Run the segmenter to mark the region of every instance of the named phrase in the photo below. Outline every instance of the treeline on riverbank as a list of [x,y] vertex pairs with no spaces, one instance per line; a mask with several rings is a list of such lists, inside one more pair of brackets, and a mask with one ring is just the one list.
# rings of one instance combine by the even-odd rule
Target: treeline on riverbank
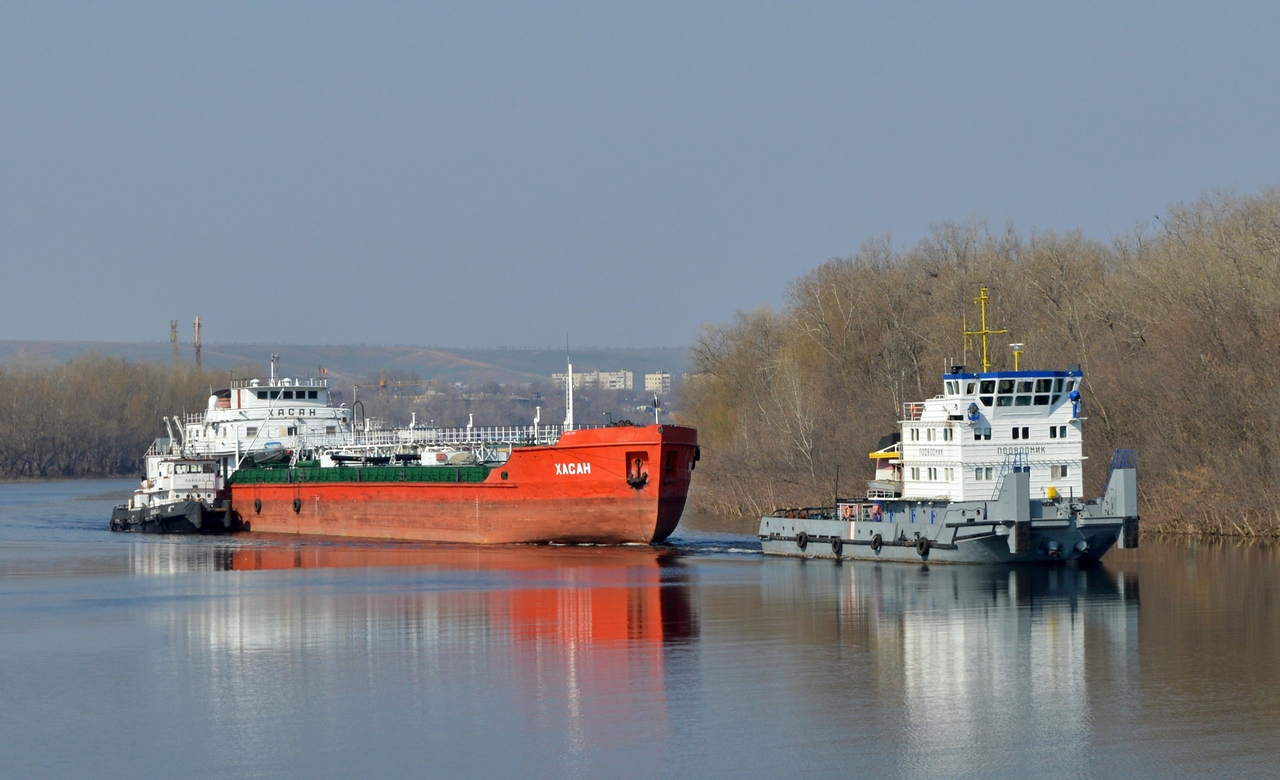
[[162,417],[204,410],[211,385],[225,386],[226,378],[188,365],[131,362],[89,353],[67,364],[24,361],[0,364],[0,479],[104,476],[140,473],[144,452],[163,429]]
[[705,328],[694,346],[694,376],[683,389],[684,420],[698,427],[704,457],[697,474],[694,505],[710,511],[756,514],[777,506],[830,503],[838,473],[843,494],[857,494],[872,467],[866,455],[882,435],[896,430],[902,404],[938,394],[948,360],[980,369],[980,354],[962,348],[962,318],[976,328],[974,299],[981,284],[991,288],[990,325],[1010,332],[992,339],[994,368],[1012,369],[1011,342],[1025,342],[1021,368],[1061,368],[1079,362],[1083,369],[1087,493],[1101,491],[1114,447],[1135,447],[1139,454],[1143,528],[1155,532],[1272,536],[1280,534],[1280,476],[1275,457],[1280,424],[1280,189],[1252,195],[1213,195],[1171,209],[1154,229],[1140,229],[1106,243],[1073,233],[992,231],[982,223],[941,224],[914,247],[898,251],[887,238],[867,242],[854,257],[830,260],[791,284],[783,309],[740,313],[734,322]]

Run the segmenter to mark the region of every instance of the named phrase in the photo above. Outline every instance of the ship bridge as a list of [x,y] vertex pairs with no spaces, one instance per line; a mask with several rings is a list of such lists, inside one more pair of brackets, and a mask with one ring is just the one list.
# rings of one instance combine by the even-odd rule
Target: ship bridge
[[192,455],[217,459],[225,476],[234,472],[244,454],[277,450],[297,450],[305,446],[340,446],[349,442],[351,437],[351,410],[343,406],[332,406],[327,377],[286,377],[276,375],[274,355],[270,377],[233,379],[228,388],[215,391],[209,398],[207,408],[203,413],[185,415],[182,419],[182,449]]
[[[1004,475],[1016,469],[1030,472],[1032,496],[1082,495],[1082,445],[1079,384],[1083,376],[1079,366],[1072,365],[1067,371],[1007,371],[966,373],[961,370],[943,374],[943,394],[923,401],[903,404],[900,452],[895,460],[886,463],[901,480],[903,498],[963,501],[995,498]],[[889,453],[877,452],[882,460]]]

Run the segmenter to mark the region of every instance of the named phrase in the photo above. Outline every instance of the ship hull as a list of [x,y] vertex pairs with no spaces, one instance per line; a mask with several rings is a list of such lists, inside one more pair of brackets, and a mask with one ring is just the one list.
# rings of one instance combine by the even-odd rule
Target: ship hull
[[113,510],[110,523],[111,531],[162,534],[213,534],[226,533],[236,530],[228,507],[224,501],[218,501],[211,505],[201,500],[183,500],[151,507],[132,509],[127,505],[118,505]]
[[617,544],[661,542],[674,530],[683,511],[696,455],[696,430],[668,425],[581,430],[565,433],[556,445],[515,448],[505,463],[492,467],[482,481],[452,481],[415,481],[409,468],[403,481],[385,481],[388,470],[395,476],[394,466],[378,472],[383,481],[363,481],[360,469],[350,469],[356,478],[344,481],[309,481],[322,474],[298,472],[286,482],[252,481],[254,474],[238,472],[231,488],[233,512],[248,531],[269,533],[481,544],[548,542]]
[[1115,545],[1129,550],[1138,546],[1137,477],[1135,468],[1114,469],[1104,496],[1094,501],[1029,499],[1029,474],[1010,473],[997,500],[964,502],[895,500],[878,500],[852,505],[864,509],[875,506],[876,513],[841,517],[834,507],[828,510],[789,510],[763,517],[758,534],[764,554],[798,557],[886,561],[972,564],[1086,562],[1099,559]]

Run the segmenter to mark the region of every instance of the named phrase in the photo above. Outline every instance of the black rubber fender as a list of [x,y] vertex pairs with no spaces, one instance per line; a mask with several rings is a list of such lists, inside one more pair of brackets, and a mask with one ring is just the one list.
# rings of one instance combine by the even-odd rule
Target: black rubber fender
[[256,514],[260,514],[262,505],[260,498],[254,498],[254,510]]
[[927,557],[931,546],[929,539],[925,537],[919,537],[915,543],[915,547],[916,551],[922,558]]
[[843,540],[838,537],[831,539],[831,547],[833,554],[837,557],[841,557],[843,546]]
[[870,544],[872,551],[878,553],[881,549],[883,545],[882,536],[878,533],[872,536]]
[[801,530],[796,537],[796,546],[802,551],[807,548],[808,540],[808,534]]
[[299,513],[301,508],[302,503],[300,498],[295,497],[293,500],[293,510],[295,513]]

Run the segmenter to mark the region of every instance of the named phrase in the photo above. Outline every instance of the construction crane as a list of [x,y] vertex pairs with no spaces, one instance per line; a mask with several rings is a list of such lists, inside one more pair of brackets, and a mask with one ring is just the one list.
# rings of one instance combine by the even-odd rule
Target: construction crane
[[385,398],[388,387],[419,387],[424,384],[424,380],[408,380],[398,381],[396,380],[388,381],[386,368],[381,370],[379,385],[379,391],[380,397]]

